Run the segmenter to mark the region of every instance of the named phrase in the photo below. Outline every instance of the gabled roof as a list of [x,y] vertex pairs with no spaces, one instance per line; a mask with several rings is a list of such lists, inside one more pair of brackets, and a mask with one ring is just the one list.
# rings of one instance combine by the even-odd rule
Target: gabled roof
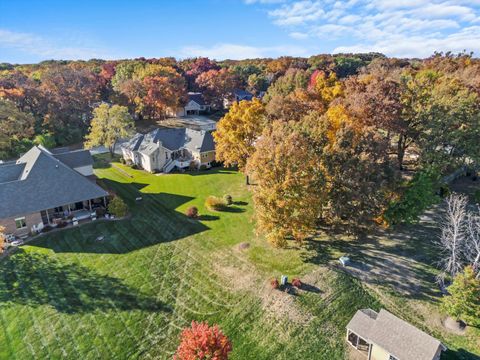
[[20,164],[19,165],[15,162],[12,163],[0,164],[0,186],[2,183],[19,180],[18,179],[23,172],[25,165],[24,163]]
[[137,151],[144,154],[150,154],[157,149],[159,145],[171,151],[173,151],[185,148],[191,151],[202,152],[215,150],[215,146],[212,134],[203,130],[196,130],[188,128],[158,128],[147,134],[137,134],[129,141],[123,145],[123,147],[132,151]]
[[0,218],[6,218],[35,212],[85,200],[108,196],[107,192],[85,177],[55,157],[47,150],[39,146],[35,146],[15,162],[17,166],[15,172],[7,165],[0,165],[0,178],[6,178],[6,174],[10,172],[10,181],[0,183]]
[[253,98],[253,94],[245,90],[239,89],[234,89],[233,94],[236,96],[243,98],[248,98],[252,99]]
[[199,131],[191,129],[186,129],[186,133],[188,140],[184,147],[192,151],[200,152],[215,151],[215,145],[213,137],[211,133],[203,130]]
[[79,150],[69,151],[57,153],[53,153],[53,156],[68,166],[72,168],[76,168],[86,166],[93,165],[93,159],[89,151],[90,150],[83,149]]
[[357,312],[347,326],[347,328],[364,339],[379,346],[400,360],[433,360],[439,348],[446,349],[441,342],[410,324],[400,319],[382,308],[378,314],[372,310],[368,309],[362,309]]
[[187,104],[189,101],[193,101],[200,105],[207,105],[203,97],[202,93],[198,93],[190,92],[188,94],[188,100]]

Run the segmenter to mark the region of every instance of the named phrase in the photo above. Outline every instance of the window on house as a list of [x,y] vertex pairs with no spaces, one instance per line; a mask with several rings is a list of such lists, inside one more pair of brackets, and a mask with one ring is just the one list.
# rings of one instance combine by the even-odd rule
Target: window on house
[[25,228],[26,226],[26,222],[25,217],[23,217],[15,219],[16,228],[19,229]]

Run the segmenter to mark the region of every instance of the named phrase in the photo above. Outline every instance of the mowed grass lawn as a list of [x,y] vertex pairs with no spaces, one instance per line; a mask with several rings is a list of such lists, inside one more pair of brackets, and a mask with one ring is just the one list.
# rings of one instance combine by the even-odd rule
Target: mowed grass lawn
[[[48,234],[24,246],[14,254],[1,261],[0,302],[0,359],[171,359],[178,344],[180,331],[193,320],[206,320],[212,324],[217,322],[233,343],[232,359],[341,359],[346,356],[345,325],[358,308],[371,307],[378,309],[380,304],[353,278],[335,270],[320,269],[322,282],[320,289],[294,297],[288,295],[277,298],[268,288],[269,278],[285,273],[291,276],[305,274],[318,269],[302,260],[302,250],[273,250],[254,234],[251,197],[242,175],[234,171],[218,169],[191,174],[154,175],[103,161],[96,168],[97,176],[128,203],[131,213],[130,218],[113,222],[100,221]],[[228,212],[209,212],[202,206],[208,195],[222,196],[232,194],[235,203]],[[201,217],[198,221],[188,219],[183,213],[192,204],[199,208]],[[250,249],[239,250],[238,243],[249,242]],[[106,237],[102,243],[94,241],[99,234]],[[143,196],[143,201],[135,202],[137,196]]]

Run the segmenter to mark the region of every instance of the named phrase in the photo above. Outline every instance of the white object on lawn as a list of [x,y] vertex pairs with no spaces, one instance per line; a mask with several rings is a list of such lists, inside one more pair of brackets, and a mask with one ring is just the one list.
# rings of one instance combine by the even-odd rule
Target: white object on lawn
[[339,262],[344,266],[347,266],[350,262],[350,258],[346,256],[343,256],[339,258]]

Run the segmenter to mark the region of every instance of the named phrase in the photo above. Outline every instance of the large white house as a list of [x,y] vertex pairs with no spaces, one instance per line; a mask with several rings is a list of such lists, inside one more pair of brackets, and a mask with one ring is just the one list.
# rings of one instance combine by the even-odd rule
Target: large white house
[[122,151],[124,159],[131,162],[149,172],[163,172],[167,173],[176,167],[181,168],[189,167],[192,163],[199,168],[202,165],[210,167],[215,158],[215,146],[212,134],[208,131],[185,128],[159,128],[149,133],[145,134],[138,133],[131,139],[122,145]]

